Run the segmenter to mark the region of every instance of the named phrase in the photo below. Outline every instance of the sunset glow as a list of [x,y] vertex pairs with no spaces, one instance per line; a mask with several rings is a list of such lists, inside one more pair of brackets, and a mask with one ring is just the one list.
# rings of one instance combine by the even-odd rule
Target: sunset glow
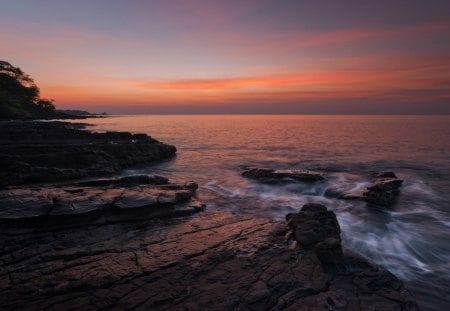
[[116,113],[393,113],[450,113],[450,4],[445,1],[435,1],[432,6],[419,1],[381,1],[371,4],[349,1],[340,2],[304,1],[136,1],[53,1],[1,1],[0,18],[0,52],[4,59],[23,68],[37,81],[43,97],[54,99],[57,107]]

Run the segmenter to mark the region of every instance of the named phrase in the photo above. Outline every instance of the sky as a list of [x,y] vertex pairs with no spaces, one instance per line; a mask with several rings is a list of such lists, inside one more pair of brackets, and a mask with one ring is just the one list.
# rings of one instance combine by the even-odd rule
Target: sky
[[40,88],[42,97],[55,100],[56,107],[63,109],[79,109],[117,114],[254,113],[358,114],[450,114],[450,0],[381,0],[373,1],[351,0],[229,0],[225,1],[197,0],[0,0],[0,57],[30,74]]

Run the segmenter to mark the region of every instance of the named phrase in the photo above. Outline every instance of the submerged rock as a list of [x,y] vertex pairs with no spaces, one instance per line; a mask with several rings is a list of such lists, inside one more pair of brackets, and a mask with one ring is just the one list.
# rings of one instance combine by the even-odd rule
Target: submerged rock
[[133,134],[125,132],[114,132],[98,133],[82,130],[86,125],[61,122],[6,121],[0,123],[0,147],[2,151],[0,155],[0,187],[41,182],[54,182],[116,173],[123,169],[175,156],[176,150],[174,146],[164,144],[144,134]]
[[297,181],[310,183],[324,180],[323,176],[319,174],[306,171],[290,170],[279,170],[260,168],[252,168],[242,173],[242,176],[253,179],[263,182],[268,183],[273,183],[291,181]]

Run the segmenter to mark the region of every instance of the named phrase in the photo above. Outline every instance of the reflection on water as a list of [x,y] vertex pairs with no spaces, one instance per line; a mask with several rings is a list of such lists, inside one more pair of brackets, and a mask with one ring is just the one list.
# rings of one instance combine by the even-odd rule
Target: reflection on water
[[[176,181],[194,180],[200,184],[199,194],[211,209],[218,208],[282,219],[286,213],[298,210],[305,202],[321,202],[336,212],[343,231],[344,245],[385,267],[407,282],[424,309],[448,309],[450,298],[450,246],[448,242],[450,225],[450,138],[450,117],[384,116],[130,116],[88,120],[96,131],[117,130],[146,133],[157,139],[177,146],[178,152],[176,159],[153,166],[124,173],[148,173],[164,175]],[[405,181],[398,204],[390,209],[373,209],[358,201],[345,201],[324,196],[325,191],[331,189],[347,193],[360,193],[369,183],[368,175],[371,171],[393,170]],[[327,182],[311,185],[300,184],[264,185],[244,179],[239,174],[248,166],[276,168],[292,168],[318,170],[327,175]]]

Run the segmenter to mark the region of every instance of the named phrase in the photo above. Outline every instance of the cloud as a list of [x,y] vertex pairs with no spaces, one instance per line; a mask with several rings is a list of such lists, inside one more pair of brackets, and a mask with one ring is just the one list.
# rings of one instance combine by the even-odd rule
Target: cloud
[[[247,32],[244,30],[238,30],[212,36],[207,33],[199,36],[205,40],[214,42],[213,46],[219,47],[223,52],[228,53],[251,55],[269,55],[291,51],[306,50],[312,50],[324,47],[332,47],[337,45],[350,44],[355,44],[359,42],[370,40],[381,40],[414,38],[423,40],[425,35],[439,33],[446,33],[449,38],[450,22],[440,22],[438,23],[428,23],[404,26],[392,27],[364,28],[351,28],[335,30],[308,31],[274,32]],[[450,48],[448,44],[446,48]]]

